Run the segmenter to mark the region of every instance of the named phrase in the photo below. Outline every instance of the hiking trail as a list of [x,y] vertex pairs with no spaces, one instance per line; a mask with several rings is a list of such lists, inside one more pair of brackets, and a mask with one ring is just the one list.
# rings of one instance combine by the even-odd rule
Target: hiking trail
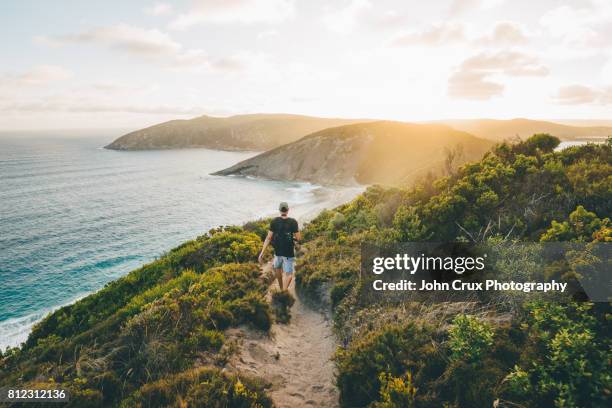
[[[287,324],[273,324],[269,334],[259,332],[245,328],[229,329],[227,336],[234,339],[238,342],[238,351],[227,364],[228,369],[258,376],[270,383],[272,387],[267,391],[278,408],[310,406],[315,407],[338,407],[338,392],[334,382],[334,363],[330,360],[337,347],[330,318],[323,313],[304,304],[296,294],[294,280],[291,284],[289,291],[295,298],[295,302],[291,309],[291,321]],[[271,266],[269,262],[261,269],[264,274],[271,273]],[[271,290],[279,286],[275,279],[268,290],[268,299]]]

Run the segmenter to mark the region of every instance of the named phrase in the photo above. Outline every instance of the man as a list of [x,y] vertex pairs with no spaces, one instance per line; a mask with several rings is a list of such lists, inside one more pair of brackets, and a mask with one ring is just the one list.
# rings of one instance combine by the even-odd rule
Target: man
[[[274,251],[273,269],[281,291],[289,288],[295,268],[295,260],[294,241],[301,241],[301,234],[299,231],[298,224],[295,219],[288,217],[289,205],[285,202],[281,202],[279,206],[280,216],[275,218],[271,221],[269,230],[258,259],[261,264],[263,261],[263,256],[269,243],[272,243]],[[283,288],[283,271],[287,276],[287,287]]]

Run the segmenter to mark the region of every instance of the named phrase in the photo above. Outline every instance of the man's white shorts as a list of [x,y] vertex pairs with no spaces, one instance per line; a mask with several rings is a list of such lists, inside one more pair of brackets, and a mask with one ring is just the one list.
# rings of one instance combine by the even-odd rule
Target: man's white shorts
[[294,265],[295,261],[295,257],[275,256],[274,255],[273,263],[273,267],[274,269],[278,269],[282,268],[285,273],[291,274],[295,271]]

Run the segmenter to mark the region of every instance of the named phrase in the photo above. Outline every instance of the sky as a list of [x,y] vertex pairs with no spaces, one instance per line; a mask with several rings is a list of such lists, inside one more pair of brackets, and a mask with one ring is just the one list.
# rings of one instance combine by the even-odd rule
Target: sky
[[0,130],[22,129],[137,128],[167,120],[190,118],[204,114],[216,116],[261,112],[282,112],[331,117],[355,117],[418,121],[454,118],[612,119],[612,0],[432,0],[333,0],[216,0],[150,1],[8,0],[0,2]]

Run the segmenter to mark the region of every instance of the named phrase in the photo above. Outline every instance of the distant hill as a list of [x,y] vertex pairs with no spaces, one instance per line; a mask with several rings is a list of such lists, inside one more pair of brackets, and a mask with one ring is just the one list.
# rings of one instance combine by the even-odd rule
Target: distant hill
[[592,127],[612,127],[612,119],[552,119],[553,122],[565,125],[573,126]]
[[479,137],[485,138],[496,141],[501,141],[513,138],[518,135],[523,140],[537,133],[547,133],[557,137],[563,140],[572,140],[582,138],[589,138],[606,137],[612,135],[612,127],[606,126],[575,126],[545,121],[541,121],[525,119],[498,120],[490,119],[478,119],[476,120],[444,120],[435,123],[442,123],[450,126],[458,130],[464,131]]
[[494,143],[442,125],[430,125],[383,121],[347,125],[323,130],[307,136],[295,142],[277,148],[241,162],[227,169],[219,171],[216,175],[245,175],[282,180],[306,181],[321,184],[349,185],[354,184],[373,184],[398,185],[408,183],[429,172],[440,173],[444,165],[445,149],[457,150],[457,145],[462,152],[456,160],[455,165],[466,161],[479,159]]
[[365,120],[324,118],[285,114],[251,114],[226,117],[201,116],[190,120],[173,120],[132,132],[120,137],[105,148],[116,150],[142,150],[180,148],[200,147],[223,150],[267,150],[296,140],[303,136],[322,129],[358,122]]

